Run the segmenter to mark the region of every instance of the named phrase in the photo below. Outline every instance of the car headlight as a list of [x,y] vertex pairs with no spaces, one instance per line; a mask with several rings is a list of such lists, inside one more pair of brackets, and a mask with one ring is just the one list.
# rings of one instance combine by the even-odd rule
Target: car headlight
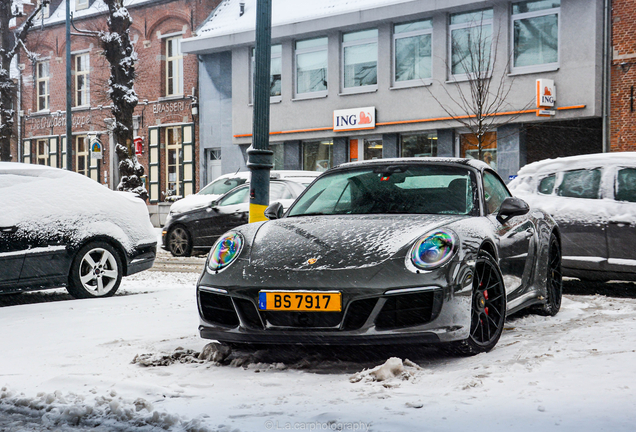
[[218,271],[227,267],[238,257],[242,249],[244,242],[243,238],[239,233],[231,232],[220,237],[210,251],[207,265],[210,270],[214,271]]
[[416,269],[425,270],[430,270],[441,266],[449,262],[456,252],[457,241],[457,237],[455,233],[447,229],[438,229],[428,233],[420,238],[412,247],[407,257],[407,264],[412,263]]

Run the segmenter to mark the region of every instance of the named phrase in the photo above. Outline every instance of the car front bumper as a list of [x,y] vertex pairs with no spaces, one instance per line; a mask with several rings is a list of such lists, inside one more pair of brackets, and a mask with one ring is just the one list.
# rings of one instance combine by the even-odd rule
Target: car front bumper
[[461,285],[442,287],[437,286],[397,289],[360,288],[339,290],[342,294],[342,313],[260,311],[257,306],[258,288],[219,289],[205,286],[197,287],[197,297],[200,319],[199,331],[202,338],[232,343],[271,344],[338,345],[429,344],[462,340],[469,337],[472,283],[467,282]]

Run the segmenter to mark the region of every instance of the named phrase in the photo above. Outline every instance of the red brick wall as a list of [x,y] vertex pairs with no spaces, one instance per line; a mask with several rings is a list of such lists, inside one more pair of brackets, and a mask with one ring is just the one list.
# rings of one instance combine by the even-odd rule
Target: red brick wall
[[[162,100],[166,96],[165,71],[165,39],[160,36],[183,31],[183,39],[192,36],[192,31],[203,22],[220,1],[175,0],[155,3],[128,9],[132,17],[131,38],[136,39],[135,48],[139,59],[136,66],[137,76],[135,89],[140,100],[134,114],[143,118],[138,134],[145,138],[144,153],[139,159],[148,174],[148,127],[163,124],[193,122],[190,106],[192,88],[198,94],[198,63],[196,55],[185,55],[183,59],[183,96],[168,100]],[[66,133],[63,115],[59,117],[53,115],[58,111],[65,111],[66,103],[65,76],[66,72],[65,33],[64,23],[44,27],[43,31],[38,27],[29,35],[28,48],[44,57],[50,57],[50,114],[36,115],[37,107],[34,67],[22,51],[19,63],[24,64],[22,109],[25,115],[23,119],[22,138],[50,135],[62,136]],[[107,131],[106,119],[112,117],[109,107],[110,101],[106,93],[109,72],[106,60],[100,53],[96,39],[73,35],[71,43],[71,51],[90,49],[90,108],[73,109],[74,132]],[[106,28],[106,14],[89,19],[77,20],[74,25],[80,29],[96,30]],[[105,151],[101,166],[102,183],[108,184],[111,176],[108,149],[108,135],[102,135]],[[196,181],[195,190],[199,190],[198,155],[198,127],[195,127],[195,175]],[[178,109],[169,112],[155,113],[155,106],[170,104]],[[162,190],[165,190],[164,152],[162,148]],[[163,143],[165,136],[162,128],[160,136]],[[109,178],[103,178],[104,170],[108,171]],[[81,124],[82,117],[85,123]]]
[[636,98],[636,0],[613,0],[612,22],[613,26],[612,34],[613,56],[611,71],[611,115],[610,137],[611,151],[636,151],[636,100],[633,102],[634,112],[631,107],[632,85],[634,89],[634,97]]

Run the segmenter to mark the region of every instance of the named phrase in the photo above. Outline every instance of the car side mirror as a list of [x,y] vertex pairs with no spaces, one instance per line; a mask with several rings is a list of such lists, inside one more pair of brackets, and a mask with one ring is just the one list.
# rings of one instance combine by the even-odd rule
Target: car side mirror
[[282,218],[283,214],[283,205],[279,202],[275,202],[267,207],[264,213],[264,215],[267,219],[272,220],[278,219]]
[[529,205],[523,200],[519,198],[515,197],[507,197],[502,203],[496,218],[500,223],[505,224],[510,218],[527,214],[529,211]]

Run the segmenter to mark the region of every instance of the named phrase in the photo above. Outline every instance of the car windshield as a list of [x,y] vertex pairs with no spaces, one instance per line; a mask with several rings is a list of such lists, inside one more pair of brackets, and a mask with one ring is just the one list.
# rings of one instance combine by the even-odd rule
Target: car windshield
[[197,193],[200,195],[220,195],[224,194],[238,186],[245,183],[248,180],[244,178],[220,178],[205,186],[202,190]]
[[325,175],[308,188],[306,192],[290,209],[289,216],[347,214],[446,214],[465,215],[472,214],[476,208],[474,191],[476,190],[474,175],[468,168],[453,166],[427,165],[422,164],[414,165],[398,164],[339,171]]

